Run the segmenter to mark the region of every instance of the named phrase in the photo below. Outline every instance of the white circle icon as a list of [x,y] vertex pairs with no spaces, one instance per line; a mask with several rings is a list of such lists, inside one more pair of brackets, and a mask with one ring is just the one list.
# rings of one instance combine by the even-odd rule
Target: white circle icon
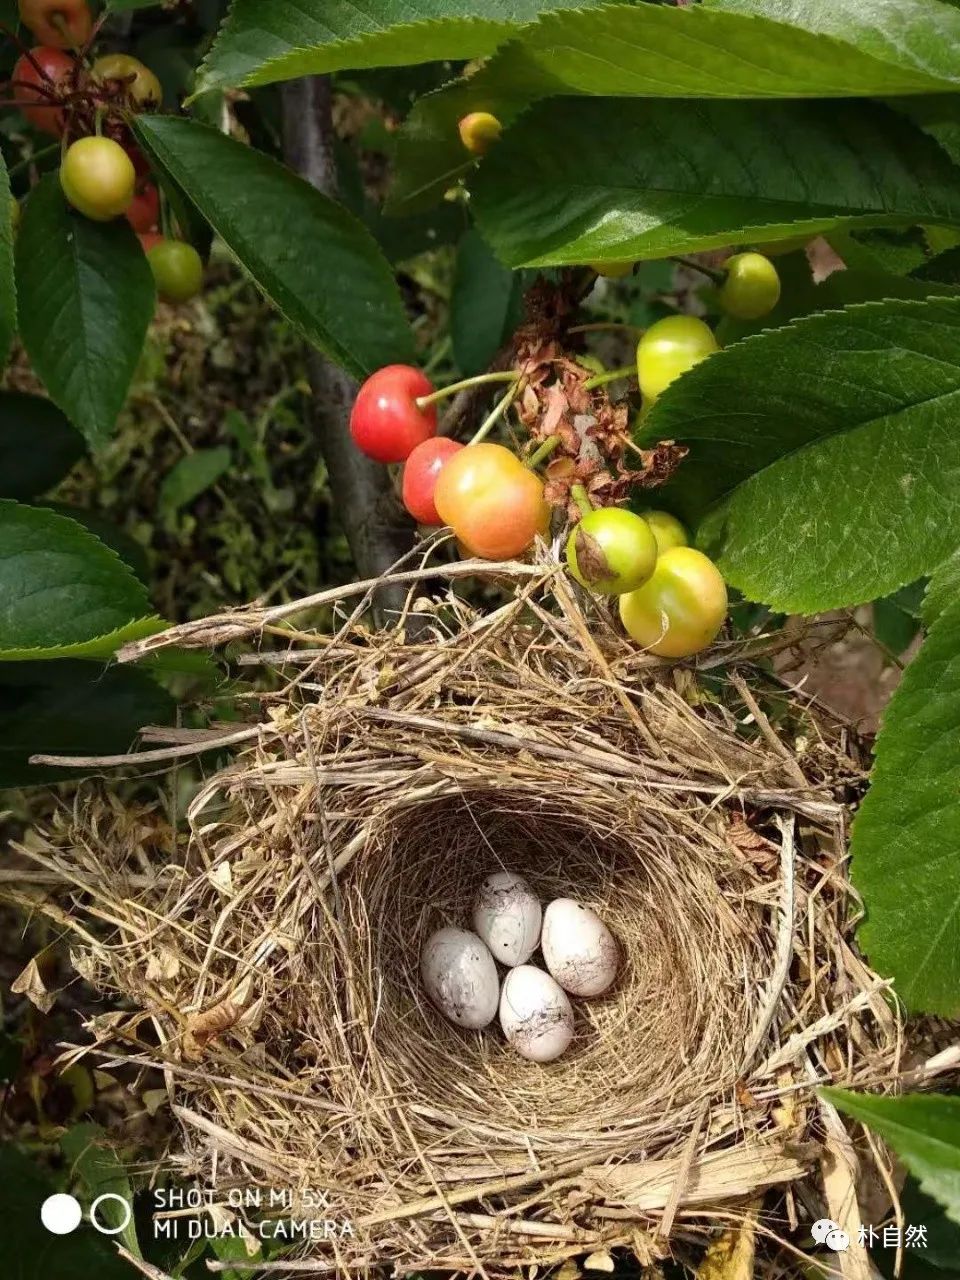
[[821,1245],[825,1243],[827,1237],[831,1232],[840,1230],[839,1224],[829,1219],[825,1218],[819,1220],[814,1223],[811,1229],[811,1234],[815,1242]]
[[42,1225],[51,1233],[57,1235],[67,1235],[76,1230],[82,1221],[82,1209],[77,1199],[70,1194],[59,1193],[50,1196],[41,1204],[40,1217]]
[[[124,1231],[131,1221],[132,1215],[132,1208],[129,1202],[123,1197],[115,1193],[103,1193],[95,1199],[91,1205],[89,1215],[91,1223],[98,1232],[107,1235],[117,1235]],[[119,1203],[123,1212],[121,1224],[113,1226],[101,1224],[97,1216],[97,1212],[100,1206],[111,1201]]]

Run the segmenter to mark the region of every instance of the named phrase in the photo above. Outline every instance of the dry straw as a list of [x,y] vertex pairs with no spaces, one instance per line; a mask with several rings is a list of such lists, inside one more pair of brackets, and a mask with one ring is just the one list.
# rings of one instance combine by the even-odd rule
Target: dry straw
[[[794,704],[782,739],[762,712],[753,655],[728,642],[700,663],[727,691],[717,698],[683,667],[669,667],[628,647],[596,607],[577,600],[554,565],[506,566],[509,603],[480,615],[455,594],[456,566],[441,600],[412,606],[416,640],[360,627],[363,591],[325,593],[321,604],[357,603],[333,637],[296,629],[281,610],[245,610],[141,642],[126,658],[163,645],[258,637],[260,648],[245,657],[286,674],[257,727],[202,735],[167,733],[167,744],[136,759],[164,765],[229,740],[239,753],[193,797],[188,832],[173,833],[159,810],[129,809],[94,787],[30,854],[42,877],[67,881],[74,894],[65,918],[81,931],[80,970],[132,1010],[93,1023],[102,1059],[159,1066],[180,1128],[171,1163],[219,1190],[258,1185],[324,1192],[324,1218],[350,1221],[353,1231],[296,1250],[318,1272],[393,1263],[400,1272],[433,1267],[492,1273],[626,1245],[648,1263],[711,1222],[728,1222],[767,1188],[778,1188],[764,1231],[828,1212],[856,1231],[856,1157],[835,1115],[814,1093],[820,1081],[886,1089],[899,1071],[900,1027],[893,1003],[851,942],[857,908],[845,876],[845,806],[863,774],[843,731]],[[597,908],[622,943],[626,964],[610,996],[578,1004],[573,1050],[549,1067],[520,1060],[495,1028],[469,1035],[450,1025],[426,1002],[417,971],[422,938],[440,923],[467,924],[479,879],[501,865],[525,875],[543,899],[570,895]]]

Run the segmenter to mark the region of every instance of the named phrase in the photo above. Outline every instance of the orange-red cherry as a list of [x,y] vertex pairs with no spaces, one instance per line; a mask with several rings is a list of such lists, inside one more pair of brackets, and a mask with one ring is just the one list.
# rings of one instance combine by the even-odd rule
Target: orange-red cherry
[[19,0],[19,11],[22,22],[42,44],[64,49],[82,47],[88,40],[93,30],[93,20],[87,0]]
[[397,364],[383,367],[370,376],[360,387],[351,413],[350,430],[354,443],[367,456],[384,463],[405,461],[417,445],[434,436],[437,429],[437,415],[435,405],[417,406],[417,399],[431,394],[435,390],[428,378],[419,370],[411,366]]
[[143,190],[136,193],[125,215],[130,224],[138,234],[151,232],[158,224],[160,213],[159,191],[155,185],[149,183],[144,186]]
[[435,506],[435,489],[440,472],[449,460],[463,449],[464,445],[447,437],[432,437],[418,444],[410,454],[404,465],[402,480],[402,497],[405,508],[418,523],[429,526],[438,526],[444,523]]
[[25,118],[39,131],[58,137],[63,134],[65,122],[63,109],[52,101],[51,95],[56,95],[72,76],[78,63],[72,56],[58,47],[39,46],[31,50],[29,57],[25,54],[16,62],[13,72],[14,96],[18,101],[29,104],[22,107]]
[[434,494],[436,509],[443,522],[450,525],[457,537],[474,555],[491,560],[509,559],[526,553],[538,534],[546,534],[549,527],[550,509],[544,498],[543,481],[534,471],[524,466],[510,450],[499,444],[485,442],[467,447],[449,460],[439,473]]

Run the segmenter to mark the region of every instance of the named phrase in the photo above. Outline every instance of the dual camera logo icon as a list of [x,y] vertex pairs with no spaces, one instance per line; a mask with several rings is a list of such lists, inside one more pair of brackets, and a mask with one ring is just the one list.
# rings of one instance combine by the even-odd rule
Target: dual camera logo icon
[[[132,1215],[132,1208],[128,1200],[116,1193],[104,1193],[97,1197],[90,1206],[89,1221],[96,1230],[105,1235],[119,1235],[129,1225]],[[40,1212],[41,1223],[51,1233],[57,1235],[68,1235],[80,1226],[83,1216],[82,1207],[74,1196],[62,1192],[50,1196],[43,1202]],[[119,1205],[119,1211],[111,1210],[109,1220],[103,1211],[106,1205]]]
[[848,1249],[850,1242],[848,1234],[834,1221],[825,1218],[815,1222],[811,1229],[811,1234],[815,1242],[820,1245],[824,1245],[835,1252],[843,1252]]

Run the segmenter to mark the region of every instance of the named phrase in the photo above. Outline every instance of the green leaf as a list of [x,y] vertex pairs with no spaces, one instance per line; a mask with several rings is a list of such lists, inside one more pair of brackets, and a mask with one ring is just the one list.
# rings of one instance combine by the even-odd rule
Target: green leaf
[[353,216],[273,159],[204,125],[171,116],[138,116],[135,131],[148,150],[182,187],[274,305],[300,333],[359,378],[385,364],[413,359],[412,335],[392,273],[368,230]]
[[521,275],[504,268],[498,263],[480,234],[473,228],[462,239],[458,249],[450,305],[450,324],[454,356],[463,375],[472,376],[487,368],[493,356],[516,326],[521,310]]
[[76,1232],[63,1236],[52,1235],[40,1224],[39,1207],[47,1196],[60,1189],[54,1186],[37,1158],[30,1158],[9,1144],[0,1145],[0,1184],[4,1189],[4,1231],[3,1240],[5,1280],[91,1280],[129,1280],[132,1274],[128,1265],[120,1259],[106,1238],[85,1225]]
[[858,937],[874,968],[896,980],[896,992],[910,1009],[956,1017],[960,1012],[960,866],[956,854],[960,831],[960,743],[956,729],[960,712],[960,598],[955,594],[933,623],[916,659],[911,663],[886,710],[875,748],[876,757],[870,789],[854,822],[852,838],[852,875],[867,911]]
[[13,204],[7,169],[2,153],[0,153],[0,369],[6,362],[17,325],[16,302],[16,291],[14,273]]
[[45,501],[34,504],[75,521],[118,555],[121,559],[145,585],[149,586],[151,578],[149,560],[144,546],[109,520],[98,513],[66,503]]
[[[107,1143],[106,1136],[99,1125],[92,1123],[81,1123],[72,1128],[60,1139],[60,1146],[75,1178],[79,1179],[87,1198],[91,1203],[100,1196],[120,1197],[132,1211],[133,1194],[129,1179],[112,1148]],[[115,1198],[103,1202],[98,1210],[97,1219],[116,1229],[128,1217],[128,1222],[118,1236],[129,1252],[138,1257],[142,1257],[132,1213],[128,1214]]]
[[692,451],[664,496],[693,524],[715,500],[724,497],[701,528],[699,541],[716,556],[728,581],[750,598],[785,612],[809,612],[874,600],[932,571],[960,541],[960,437],[955,424],[960,401],[960,299],[870,303],[803,318],[790,326],[746,339],[713,356],[672,384],[649,413],[641,439],[677,439]]
[[[363,6],[330,3],[324,0],[236,0],[216,42],[201,69],[199,92],[221,85],[254,85],[339,70],[408,65],[448,59],[468,59],[488,54],[522,24],[533,21],[541,10],[558,7],[558,0],[544,4],[534,0],[434,0],[368,0]],[[597,0],[578,0],[587,7]]]
[[191,503],[218,480],[230,468],[232,455],[228,446],[221,446],[213,448],[200,449],[184,456],[177,461],[161,482],[158,503],[160,510],[167,514],[172,514]]
[[847,0],[823,5],[804,3],[787,5],[725,6],[609,5],[595,11],[562,10],[524,29],[479,72],[419,101],[398,138],[397,174],[389,205],[394,212],[412,212],[439,198],[451,181],[471,167],[460,142],[456,122],[471,110],[490,110],[506,124],[537,99],[577,93],[604,97],[761,98],[835,97],[922,94],[937,98],[937,105],[926,108],[927,97],[916,98],[918,118],[934,137],[951,136],[949,96],[930,92],[960,84],[960,16],[933,0],[908,0],[905,5],[884,0]]
[[558,265],[610,258],[655,258],[749,240],[756,243],[843,226],[908,225],[920,221],[960,224],[960,198],[955,169],[933,141],[884,106],[863,103],[695,102],[680,110],[663,102],[565,99],[537,105],[508,131],[476,172],[473,207],[480,228],[501,259],[511,265]]
[[955,246],[944,251],[913,271],[913,277],[917,280],[923,282],[940,282],[956,286],[960,284],[960,247]]
[[835,1088],[823,1088],[821,1093],[845,1114],[859,1121],[878,1134],[892,1147],[919,1182],[922,1189],[944,1207],[951,1218],[960,1222],[960,1097],[933,1094],[890,1097],[862,1094]]
[[926,627],[931,627],[954,600],[960,598],[960,549],[939,567],[929,582],[923,600],[921,617]]
[[58,483],[85,453],[84,440],[57,407],[45,398],[14,391],[0,392],[0,498],[29,499],[41,495]]
[[122,643],[158,630],[159,620],[149,614],[147,590],[118,556],[77,523],[51,511],[0,500],[0,660],[108,656]]
[[16,258],[21,337],[35,369],[53,399],[95,448],[105,440],[117,419],[139,359],[155,306],[154,278],[135,234],[124,218],[98,224],[68,209],[55,173],[43,178],[29,197],[17,239]]
[[877,640],[893,654],[898,655],[903,653],[912,642],[919,630],[919,624],[916,618],[900,607],[893,596],[886,596],[873,603],[873,629]]

